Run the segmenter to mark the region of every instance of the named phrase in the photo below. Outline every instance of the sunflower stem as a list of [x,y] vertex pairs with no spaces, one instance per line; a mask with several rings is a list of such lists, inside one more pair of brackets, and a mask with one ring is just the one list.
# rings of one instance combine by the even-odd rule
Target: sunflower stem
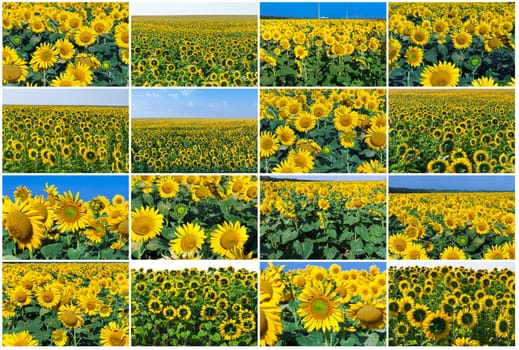
[[410,82],[411,74],[411,70],[408,70],[407,75],[406,86],[411,86],[411,80]]
[[73,338],[74,346],[77,346],[76,332],[76,328],[74,328],[73,331]]

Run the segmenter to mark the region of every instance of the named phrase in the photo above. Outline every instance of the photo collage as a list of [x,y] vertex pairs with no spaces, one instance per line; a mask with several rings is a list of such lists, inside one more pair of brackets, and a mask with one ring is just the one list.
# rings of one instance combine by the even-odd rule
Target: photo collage
[[15,346],[318,346],[411,347],[432,346],[515,346],[515,190],[515,2],[483,2],[187,0],[134,0],[115,2],[93,1],[2,1],[2,116],[1,120],[2,174],[2,346]]

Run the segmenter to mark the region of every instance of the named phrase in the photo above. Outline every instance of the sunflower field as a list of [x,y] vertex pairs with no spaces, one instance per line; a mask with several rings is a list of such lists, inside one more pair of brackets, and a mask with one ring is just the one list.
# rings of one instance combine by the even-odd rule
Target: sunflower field
[[439,91],[425,90],[417,91],[389,90],[389,171],[395,173],[513,173],[515,169],[515,102],[514,91],[509,89],[493,90],[473,90]]
[[389,85],[394,86],[494,86],[515,85],[515,4],[506,2],[484,3],[467,2],[439,3],[391,3],[389,11],[389,51],[388,55],[389,71]]
[[3,346],[93,346],[99,345],[108,346],[129,346],[129,326],[128,321],[129,298],[128,265],[120,263],[65,263],[3,263],[2,311],[3,321]]
[[132,16],[132,86],[257,86],[257,16]]
[[132,346],[257,346],[257,272],[249,271],[243,268],[236,270],[232,267],[202,270],[195,268],[179,270],[132,270]]
[[281,259],[384,259],[386,255],[386,181],[303,181],[275,179],[262,179],[260,183],[261,191],[260,219],[261,258],[270,260]]
[[260,19],[260,70],[262,86],[386,86],[386,20],[368,20],[354,19],[350,20],[322,19]]
[[332,264],[327,268],[317,265],[308,265],[304,268],[284,271],[284,266],[275,266],[269,262],[269,266],[263,269],[260,276],[260,345],[275,346],[384,346],[386,342],[386,271],[380,271],[378,266],[372,265],[369,270],[345,269],[340,265]]
[[515,194],[511,192],[473,192],[421,193],[392,193],[390,188],[389,201],[389,247],[390,259],[444,259],[448,260],[465,259],[515,259]]
[[4,85],[16,86],[128,86],[128,50],[129,44],[128,3],[120,2],[2,2],[3,28],[2,35],[3,43],[2,60]]
[[506,346],[513,347],[515,343],[515,272],[507,268],[480,269],[476,270],[471,268],[446,266],[427,267],[416,266],[412,267],[390,267],[389,272],[389,346]]
[[188,119],[176,118],[132,118],[132,166],[133,172],[140,173],[243,173],[257,173],[257,119],[200,119],[192,118]]
[[140,259],[252,259],[257,249],[257,198],[258,184],[255,176],[151,176],[132,176],[132,257]]
[[70,190],[60,193],[55,185],[46,184],[44,191],[47,196],[37,195],[33,196],[31,190],[25,186],[18,186],[11,197],[7,195],[3,196],[2,214],[3,258],[7,260],[18,259],[33,259],[54,260],[69,259],[73,260],[84,259],[98,259],[119,260],[128,259],[128,224],[129,204],[122,194],[117,194],[110,200],[103,195],[99,195],[87,201],[81,199],[79,192],[74,193]]
[[74,173],[120,173],[128,171],[128,108],[112,106],[64,106],[30,105],[3,105],[3,171],[14,173],[59,173],[63,172]]
[[386,151],[386,89],[273,89],[265,90],[261,89],[260,94],[260,167],[262,172],[283,173],[386,173]]

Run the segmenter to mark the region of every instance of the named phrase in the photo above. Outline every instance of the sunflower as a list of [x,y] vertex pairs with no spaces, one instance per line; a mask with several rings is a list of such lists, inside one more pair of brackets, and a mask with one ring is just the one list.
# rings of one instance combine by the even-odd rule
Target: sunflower
[[411,324],[412,326],[417,327],[421,327],[422,322],[424,321],[429,312],[429,309],[427,305],[417,303],[413,305],[412,309],[408,311],[406,315],[408,320]]
[[22,331],[18,333],[3,334],[3,346],[38,346],[39,344],[38,340],[33,337],[28,331]]
[[491,86],[492,87],[497,87],[498,85],[494,80],[492,77],[488,77],[485,76],[481,77],[472,81],[472,86],[481,87]]
[[79,197],[79,191],[74,196],[71,191],[68,191],[63,194],[58,196],[58,201],[56,202],[55,211],[56,222],[58,225],[58,229],[63,233],[70,231],[75,232],[86,227],[88,223],[87,211],[87,207]]
[[271,302],[260,302],[260,346],[271,346],[278,342],[278,335],[283,334],[283,329],[281,321],[281,311],[280,307],[276,304],[270,301]]
[[186,305],[180,305],[177,309],[177,317],[181,320],[189,320],[191,317],[192,312],[190,307]]
[[422,328],[426,336],[433,341],[437,341],[447,337],[449,334],[451,326],[451,319],[448,315],[441,311],[437,311],[429,314],[426,318],[422,324]]
[[32,298],[31,294],[32,295],[31,291],[25,288],[21,285],[19,285],[12,289],[9,293],[10,300],[11,300],[19,306],[23,306],[31,304]]
[[206,304],[204,305],[203,305],[201,310],[200,313],[201,317],[205,319],[206,320],[211,321],[216,320],[216,319],[218,316],[218,309],[211,305]]
[[350,319],[355,320],[359,320],[363,328],[376,329],[382,329],[385,327],[386,317],[386,304],[380,301],[375,302],[365,302],[367,303],[360,302],[350,305],[349,309],[347,314]]
[[243,247],[246,242],[248,238],[247,227],[241,225],[241,224],[238,220],[234,223],[225,221],[223,224],[218,224],[217,229],[215,229],[211,235],[210,241],[210,245],[213,252],[223,257],[231,258],[230,250],[235,247]]
[[389,237],[389,249],[390,253],[398,255],[403,255],[411,241],[407,236],[401,233],[397,234],[394,234]]
[[371,149],[378,150],[384,149],[386,145],[386,129],[385,125],[381,126],[373,125],[367,130],[364,140],[368,145]]
[[488,260],[503,260],[507,258],[507,254],[504,250],[502,246],[494,245],[487,249],[483,255],[483,259]]
[[303,46],[297,45],[294,49],[294,51],[293,51],[297,59],[302,60],[306,58],[308,54],[308,52]]
[[65,60],[69,60],[70,59],[74,56],[75,51],[73,43],[72,43],[67,39],[58,39],[55,44],[58,52],[61,59]]
[[166,199],[175,197],[178,192],[179,188],[179,185],[177,181],[175,181],[173,177],[165,176],[161,177],[160,177],[156,184],[159,194],[161,198],[166,198]]
[[58,52],[55,45],[45,42],[39,45],[33,53],[30,64],[34,71],[46,70],[53,67],[56,63],[58,59]]
[[388,61],[389,64],[393,64],[397,61],[400,56],[400,52],[402,47],[401,43],[396,39],[394,38],[390,38],[389,40]]
[[511,320],[509,319],[507,315],[501,314],[500,314],[495,324],[495,332],[498,337],[508,339],[510,336],[511,332],[513,332],[513,328],[511,324]]
[[66,328],[73,329],[78,328],[82,326],[84,322],[83,318],[81,317],[79,309],[75,305],[69,304],[71,305],[60,305],[58,313],[58,318]]
[[60,301],[61,296],[58,288],[52,284],[48,284],[48,285],[40,287],[36,290],[36,297],[39,305],[44,308],[52,308],[57,305]]
[[18,202],[14,203],[9,200],[3,202],[3,225],[9,235],[17,244],[19,249],[23,250],[27,247],[31,252],[33,248],[38,248],[41,246],[44,235],[44,228],[43,218],[38,210],[35,210],[28,202],[24,203]]
[[25,81],[28,74],[28,70],[26,62],[21,58],[16,56],[16,57],[5,59],[3,59],[2,67],[3,75],[3,82],[5,83],[14,82],[19,83]]
[[296,151],[290,150],[287,158],[289,162],[294,162],[295,166],[301,169],[301,172],[305,173],[309,172],[313,169],[314,165],[314,160],[312,155],[307,150],[301,149]]
[[478,346],[480,345],[479,341],[465,337],[461,337],[456,338],[453,345],[456,346]]
[[450,169],[450,165],[449,164],[446,160],[440,158],[438,159],[434,159],[428,162],[427,167],[427,171],[430,173],[446,173]]
[[128,23],[122,22],[115,27],[114,34],[115,40],[118,47],[123,48],[129,48],[129,28]]
[[454,47],[459,50],[465,49],[469,47],[471,45],[472,41],[472,35],[464,30],[465,29],[462,29],[456,33],[452,34],[451,37]]
[[308,332],[315,330],[338,332],[340,327],[339,323],[344,321],[344,313],[339,309],[340,302],[334,289],[331,283],[314,282],[306,285],[298,298],[301,303],[296,313],[302,317],[302,321]]
[[91,45],[95,43],[98,34],[95,30],[91,28],[86,26],[82,26],[75,32],[74,39],[77,45],[82,47],[86,47]]
[[57,329],[53,331],[51,337],[52,343],[56,346],[64,346],[67,344],[68,340],[68,336],[66,332],[60,329]]
[[176,229],[175,234],[176,238],[170,241],[170,249],[176,253],[180,257],[191,257],[195,255],[198,249],[201,249],[205,238],[205,234],[198,223],[193,223],[189,222],[183,225],[179,225]]
[[293,129],[286,125],[281,125],[277,127],[275,131],[282,145],[289,146],[291,146],[295,141],[295,133]]
[[272,156],[275,155],[279,147],[278,142],[279,144],[279,140],[278,137],[271,132],[269,131],[265,131],[261,133],[260,138],[260,157],[263,158],[267,158]]
[[162,312],[163,306],[162,302],[159,299],[155,298],[150,298],[147,304],[148,311],[154,314],[158,314]]
[[423,46],[428,43],[430,37],[430,33],[426,29],[421,27],[417,27],[411,34],[410,38],[412,42],[416,45]]
[[338,131],[346,131],[346,132],[351,130],[357,126],[359,122],[359,115],[357,112],[353,111],[348,107],[344,106],[340,106],[334,110],[334,125]]
[[423,52],[421,48],[417,47],[412,47],[412,46],[407,49],[407,50],[405,54],[406,60],[408,64],[412,67],[419,67],[423,60]]
[[117,324],[116,322],[111,321],[105,326],[101,329],[100,334],[100,344],[103,346],[128,346],[129,342],[128,339],[128,335],[129,331],[127,326]]
[[150,207],[142,207],[132,212],[131,219],[132,241],[146,241],[155,237],[160,234],[163,226],[163,215],[159,213],[158,209]]
[[460,70],[451,62],[442,61],[437,64],[432,65],[434,66],[429,66],[424,69],[421,74],[421,82],[422,86],[457,86],[459,80],[460,74]]
[[463,260],[467,259],[465,254],[464,251],[459,248],[455,246],[447,246],[443,251],[440,256],[441,261],[442,260]]
[[395,332],[398,338],[399,337],[406,337],[409,332],[409,325],[403,321],[401,321],[396,325],[395,330]]
[[81,62],[75,64],[71,63],[68,64],[65,72],[75,77],[76,80],[80,82],[80,86],[87,86],[91,84],[93,79],[93,73],[88,65]]
[[473,226],[476,230],[476,234],[477,233],[480,235],[485,235],[489,233],[491,229],[491,225],[484,219],[478,219],[473,221]]
[[310,131],[315,128],[317,119],[313,114],[306,112],[300,112],[297,116],[293,122],[295,127],[297,131],[303,132],[307,132]]
[[88,294],[80,296],[78,301],[78,305],[83,312],[88,316],[96,316],[98,313],[99,307],[101,306],[101,302],[95,294],[89,293]]
[[[51,81],[50,86],[56,87],[73,86],[80,86],[81,83],[77,80],[76,80],[75,76],[70,73],[64,72],[57,76]],[[69,157],[64,155],[66,159],[67,158]]]
[[463,308],[465,309],[459,311],[456,318],[458,325],[465,329],[469,330],[473,328],[477,323],[478,322],[478,318],[477,313],[467,308]]

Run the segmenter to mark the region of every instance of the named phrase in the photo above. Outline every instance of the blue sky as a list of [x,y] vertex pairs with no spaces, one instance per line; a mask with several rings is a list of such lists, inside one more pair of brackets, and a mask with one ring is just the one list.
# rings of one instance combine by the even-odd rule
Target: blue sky
[[132,117],[141,118],[174,117],[215,118],[257,118],[258,110],[257,102],[258,98],[256,89],[214,89],[132,89]]
[[257,7],[258,7],[257,2],[244,1],[240,2],[203,1],[196,1],[180,3],[169,0],[169,2],[150,2],[146,1],[142,2],[135,2],[131,4],[131,13],[138,16],[143,15],[257,15],[258,12]]
[[35,88],[26,88],[22,89],[16,88],[3,88],[3,104],[40,105],[92,105],[115,106],[128,106],[129,102],[128,90],[124,88],[112,88],[108,89],[102,88],[53,88],[49,89]]
[[515,185],[515,180],[514,176],[490,175],[437,175],[399,176],[389,176],[389,187],[402,187],[418,189],[450,190],[467,191],[514,191]]
[[[370,266],[374,265],[378,266],[380,271],[386,270],[386,263],[381,261],[382,262],[343,262],[329,261],[325,262],[303,261],[291,262],[277,261],[272,263],[276,266],[286,265],[283,271],[286,271],[296,269],[304,269],[307,265],[322,266],[328,269],[331,264],[338,264],[344,270],[356,269],[359,270],[369,270]],[[260,267],[262,271],[264,269],[269,266],[267,262],[261,262]]]
[[13,193],[18,186],[25,186],[29,188],[33,195],[47,195],[44,191],[46,183],[55,185],[60,194],[71,190],[74,196],[78,192],[80,193],[79,198],[83,200],[89,200],[98,195],[105,195],[110,201],[115,194],[122,194],[128,201],[128,192],[129,184],[127,175],[108,175],[110,176],[101,175],[22,175],[10,176],[3,175],[3,195],[7,195],[13,200]]
[[[368,3],[356,2],[352,2],[348,3],[344,2],[320,2],[320,16],[330,18],[347,18],[351,19],[368,18],[386,18],[386,4],[382,2],[372,2]],[[283,2],[281,3],[260,3],[260,16],[272,16],[296,18],[318,18],[318,2]]]

